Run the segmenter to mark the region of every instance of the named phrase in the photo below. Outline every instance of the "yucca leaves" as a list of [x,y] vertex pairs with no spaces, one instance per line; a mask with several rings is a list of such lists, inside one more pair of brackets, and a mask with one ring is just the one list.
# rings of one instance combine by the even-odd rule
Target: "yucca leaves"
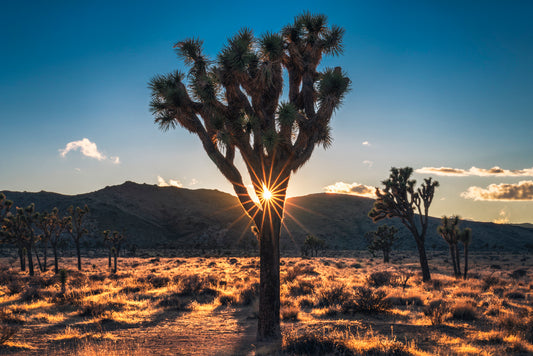
[[345,95],[349,91],[350,85],[350,79],[342,71],[339,66],[333,69],[329,68],[322,73],[320,81],[318,83],[318,99],[320,104],[326,104],[329,100],[336,106],[342,101]]

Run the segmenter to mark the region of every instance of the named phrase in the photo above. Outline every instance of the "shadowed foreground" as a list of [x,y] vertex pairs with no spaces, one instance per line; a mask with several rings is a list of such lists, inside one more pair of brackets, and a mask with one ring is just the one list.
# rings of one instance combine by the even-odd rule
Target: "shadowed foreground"
[[[532,262],[528,255],[475,255],[472,259],[472,277],[469,281],[455,280],[446,253],[430,258],[434,281],[428,284],[422,283],[415,255],[393,255],[391,263],[386,265],[363,254],[356,258],[282,258],[281,310],[283,339],[281,354],[317,354],[332,353],[354,355],[369,353],[404,355],[463,354],[492,355],[533,353]],[[14,330],[15,334],[0,347],[1,354],[125,355],[168,354],[224,355],[268,353],[270,345],[256,345],[258,258],[121,258],[117,275],[108,274],[106,259],[85,260],[84,273],[68,270],[66,294],[61,294],[59,280],[51,272],[31,278],[17,271],[14,259],[3,259],[2,266],[14,265],[0,272],[0,316],[3,332]],[[65,261],[67,266],[74,266],[74,259]]]

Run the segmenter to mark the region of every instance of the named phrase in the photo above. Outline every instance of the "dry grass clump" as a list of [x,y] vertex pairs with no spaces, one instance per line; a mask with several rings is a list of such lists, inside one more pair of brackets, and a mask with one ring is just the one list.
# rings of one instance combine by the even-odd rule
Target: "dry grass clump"
[[387,286],[393,284],[394,280],[395,280],[395,276],[396,275],[391,272],[387,271],[377,271],[379,272],[374,272],[370,274],[367,278],[367,282],[369,286],[378,287]]
[[430,320],[432,325],[441,325],[443,322],[450,309],[448,302],[442,299],[437,299],[429,302],[428,306],[425,308],[424,313]]
[[281,319],[285,321],[293,321],[293,322],[298,320],[298,316],[300,311],[299,308],[296,307],[292,305],[288,305],[290,306],[286,306],[282,307],[280,311]]
[[299,333],[294,332],[285,334],[284,336],[281,353],[289,355],[340,355],[361,356],[365,355],[382,356],[404,356],[413,355],[408,346],[399,341],[394,338],[379,337],[369,334],[362,337],[349,333],[337,331],[323,330],[304,330]]
[[349,300],[342,304],[342,309],[343,313],[365,313],[369,314],[376,313],[382,313],[388,311],[392,306],[386,298],[386,293],[381,290],[374,290],[370,288],[360,287],[354,290],[353,296]]
[[313,294],[315,289],[315,285],[313,282],[305,280],[296,280],[294,284],[289,287],[289,295],[293,297],[296,297],[304,295],[308,295]]
[[478,317],[478,313],[476,309],[472,304],[463,302],[459,302],[461,303],[456,304],[450,308],[451,313],[453,319],[467,321],[472,321],[477,319]]
[[317,305],[319,307],[329,307],[335,305],[341,305],[347,302],[351,299],[352,295],[346,288],[345,285],[339,284],[333,284],[321,290],[318,296],[318,300]]

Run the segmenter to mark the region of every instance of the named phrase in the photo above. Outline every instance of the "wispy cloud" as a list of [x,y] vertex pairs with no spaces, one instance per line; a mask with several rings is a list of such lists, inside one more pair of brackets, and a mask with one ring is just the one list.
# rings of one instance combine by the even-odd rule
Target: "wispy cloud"
[[499,213],[499,217],[493,220],[493,223],[500,224],[507,224],[510,222],[509,215],[504,209],[501,209]]
[[425,174],[433,174],[443,176],[454,176],[458,177],[465,176],[496,177],[533,177],[533,167],[529,168],[514,170],[509,170],[503,169],[497,166],[487,169],[482,168],[478,168],[474,166],[467,170],[463,169],[446,167],[424,167],[416,170],[416,173]]
[[323,188],[326,193],[346,194],[359,196],[372,198],[376,198],[375,191],[375,187],[365,185],[353,182],[352,184],[343,182],[336,182],[335,184],[327,186]]
[[[74,141],[67,143],[64,149],[59,149],[60,155],[65,158],[70,151],[74,151],[79,149],[84,156],[96,159],[100,161],[108,159],[105,155],[98,150],[96,143],[92,142],[86,138],[81,139],[83,140]],[[120,164],[120,160],[118,156],[113,156],[109,158],[114,164]]]
[[508,184],[504,183],[498,184],[491,184],[486,189],[475,186],[469,187],[466,192],[461,193],[461,197],[478,201],[533,201],[533,181],[528,181],[521,181],[516,184]]
[[366,160],[362,161],[363,164],[368,166],[369,168],[372,167],[374,162],[369,160]]
[[371,145],[369,141],[363,141],[362,144],[364,146],[370,146]]
[[180,188],[183,186],[182,184],[179,180],[169,179],[169,181],[167,182],[160,176],[157,177],[159,187],[166,187],[171,186],[175,187]]
[[189,184],[191,186],[193,186],[199,183],[197,179],[193,178],[192,178]]

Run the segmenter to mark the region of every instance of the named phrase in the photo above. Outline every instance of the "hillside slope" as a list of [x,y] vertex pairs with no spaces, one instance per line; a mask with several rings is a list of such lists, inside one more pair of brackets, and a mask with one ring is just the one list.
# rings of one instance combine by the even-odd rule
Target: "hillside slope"
[[[99,232],[106,229],[125,230],[130,240],[141,247],[160,248],[168,247],[231,248],[239,247],[250,248],[253,244],[254,238],[250,231],[249,220],[245,217],[236,197],[216,190],[176,188],[126,182],[120,185],[108,187],[94,192],[72,196],[46,192],[33,193],[4,191],[7,197],[22,207],[34,202],[38,211],[49,210],[56,206],[64,213],[69,205],[80,206],[87,204],[91,211],[91,224],[95,237],[99,237]],[[325,194],[321,193],[288,199],[281,244],[282,250],[298,250],[307,234],[312,234],[325,240],[331,249],[365,249],[364,233],[377,228],[367,216],[373,203],[372,199],[345,195]],[[462,226],[473,228],[473,249],[492,249],[519,250],[533,246],[533,229],[521,226],[465,221]],[[400,238],[397,248],[410,249],[415,247],[413,239],[408,230],[395,218],[384,223],[398,226]],[[448,247],[435,231],[440,219],[431,218],[426,245],[428,249]]]

